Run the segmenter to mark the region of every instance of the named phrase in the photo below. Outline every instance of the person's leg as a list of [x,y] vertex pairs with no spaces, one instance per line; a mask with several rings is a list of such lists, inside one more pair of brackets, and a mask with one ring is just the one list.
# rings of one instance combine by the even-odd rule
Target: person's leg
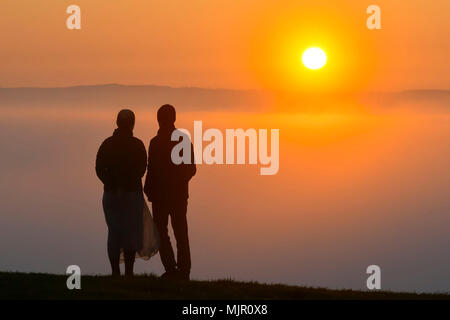
[[190,272],[191,266],[191,262],[189,240],[188,236],[187,213],[187,201],[186,200],[175,203],[171,215],[171,222],[176,240],[177,246],[177,264],[180,275],[182,279],[188,280]]
[[166,271],[166,273],[170,273],[176,270],[176,263],[168,232],[168,222],[169,210],[168,206],[164,203],[158,202],[152,202],[153,216],[154,222],[157,228],[159,234],[160,240],[160,246],[159,250],[162,263]]
[[126,250],[125,252],[124,250],[125,269],[125,276],[129,277],[133,276],[133,270],[135,259],[136,251],[132,250]]
[[105,216],[105,220],[108,227],[108,233],[107,246],[108,256],[111,266],[113,276],[120,276],[120,269],[119,265],[120,259],[120,233],[118,229],[119,224],[117,219],[118,215],[117,202],[117,197],[114,193],[110,192],[104,192],[102,202]]
[[110,229],[108,232],[108,236],[107,247],[109,260],[111,265],[112,273],[113,276],[120,276],[120,265],[119,267],[120,259],[120,248],[119,237]]
[[142,192],[126,192],[122,194],[121,210],[122,214],[121,228],[122,227],[123,238],[121,244],[121,248],[123,249],[125,266],[125,276],[129,277],[133,277],[133,270],[136,254],[136,253],[142,249],[143,242],[142,235],[143,229],[142,222],[142,218],[144,202]]

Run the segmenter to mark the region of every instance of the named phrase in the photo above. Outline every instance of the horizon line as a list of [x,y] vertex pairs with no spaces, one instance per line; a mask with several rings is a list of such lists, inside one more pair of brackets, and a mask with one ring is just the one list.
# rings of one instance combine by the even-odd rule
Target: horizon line
[[184,86],[175,86],[159,84],[132,84],[110,83],[98,83],[96,84],[79,84],[63,86],[20,86],[6,87],[0,86],[0,89],[69,89],[76,88],[99,87],[110,87],[114,86],[119,87],[150,87],[172,89],[208,90],[213,91],[224,91],[247,92],[274,92],[293,93],[316,94],[362,94],[397,93],[420,92],[450,92],[450,88],[446,89],[442,88],[418,88],[410,89],[388,90],[360,91],[313,91],[291,90],[278,90],[258,88],[250,89],[227,88],[217,87]]

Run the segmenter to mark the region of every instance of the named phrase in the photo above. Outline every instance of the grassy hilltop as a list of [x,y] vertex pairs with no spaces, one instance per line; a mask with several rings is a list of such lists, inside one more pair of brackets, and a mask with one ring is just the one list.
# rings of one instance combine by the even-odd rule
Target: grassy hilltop
[[176,282],[170,282],[159,279],[153,275],[147,275],[137,276],[132,279],[113,279],[107,276],[81,276],[81,290],[68,290],[66,286],[67,275],[13,273],[0,272],[0,299],[140,299],[244,299],[450,299],[450,295],[442,294],[425,294],[382,292],[370,292],[347,290],[330,290],[322,288],[315,288],[281,285],[269,285],[252,282],[240,282],[229,280]]

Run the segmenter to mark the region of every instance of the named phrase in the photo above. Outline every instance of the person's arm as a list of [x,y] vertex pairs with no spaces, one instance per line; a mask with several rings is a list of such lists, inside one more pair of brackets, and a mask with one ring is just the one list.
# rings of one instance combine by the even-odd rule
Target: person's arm
[[96,160],[95,170],[96,170],[97,177],[105,184],[108,182],[108,175],[107,160],[105,142],[103,142],[100,147],[97,153]]
[[141,140],[140,142],[139,140],[139,145],[137,161],[138,162],[136,168],[138,177],[141,178],[144,176],[147,166],[147,155],[145,147]]
[[194,154],[192,142],[191,145],[191,164],[189,164],[188,163],[186,172],[187,174],[187,181],[189,181],[196,173],[196,166]]
[[147,160],[148,160],[147,167],[147,174],[145,179],[144,188],[144,193],[147,197],[150,202],[150,185],[151,175],[153,171],[153,166],[152,168],[153,163],[152,158],[153,153],[152,150],[152,143],[150,142],[148,151],[148,155]]

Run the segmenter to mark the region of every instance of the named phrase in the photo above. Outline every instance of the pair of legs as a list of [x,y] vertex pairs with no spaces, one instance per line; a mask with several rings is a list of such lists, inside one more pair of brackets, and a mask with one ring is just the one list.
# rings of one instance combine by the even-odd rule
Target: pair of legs
[[129,276],[133,276],[133,269],[136,251],[142,247],[142,215],[144,203],[142,192],[138,191],[134,192],[121,192],[105,191],[103,197],[103,205],[106,221],[108,228],[108,253],[113,275],[120,275],[120,266],[119,268],[121,250],[124,250],[125,270],[125,275]]
[[[120,255],[121,251],[120,244],[120,237],[116,236],[113,231],[109,230],[108,233],[108,245],[107,243],[108,251],[108,255],[112,270],[112,276],[119,276],[121,272],[120,271]],[[125,276],[133,276],[133,272],[136,250],[124,250],[125,268]]]
[[[160,237],[160,255],[162,263],[167,273],[178,272],[182,279],[188,280],[190,272],[191,266],[190,249],[188,235],[188,228],[186,215],[187,213],[187,200],[173,201],[163,201],[152,201],[153,217],[156,226]],[[175,236],[177,251],[177,258],[176,261],[168,232],[168,220],[170,215],[171,223]]]

